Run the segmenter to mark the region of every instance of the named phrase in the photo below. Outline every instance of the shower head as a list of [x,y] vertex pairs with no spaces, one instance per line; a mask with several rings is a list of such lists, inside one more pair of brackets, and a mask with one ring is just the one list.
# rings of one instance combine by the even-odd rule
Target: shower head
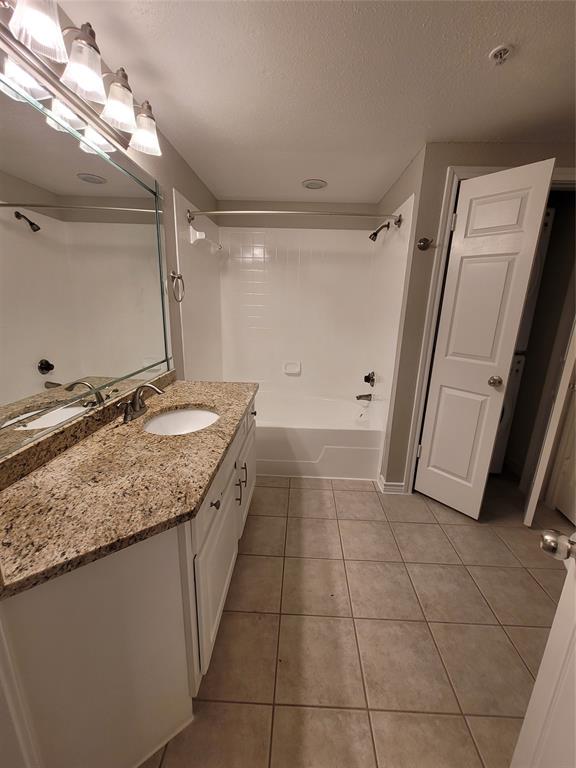
[[41,227],[19,211],[14,211],[14,215],[17,220],[25,220],[28,224],[32,232],[36,232],[40,231]]
[[390,229],[390,222],[386,222],[369,235],[369,238],[374,242],[376,242],[378,235],[382,229]]

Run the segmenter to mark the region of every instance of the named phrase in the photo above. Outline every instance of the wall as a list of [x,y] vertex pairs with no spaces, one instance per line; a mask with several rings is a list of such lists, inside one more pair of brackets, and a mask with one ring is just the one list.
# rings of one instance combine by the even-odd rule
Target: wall
[[[223,372],[225,379],[257,380],[264,389],[315,396],[352,399],[357,394],[370,391],[362,377],[373,369],[377,375],[376,396],[387,401],[390,395],[400,311],[411,209],[411,201],[404,211],[405,220],[400,230],[383,231],[375,244],[370,241],[367,230],[255,229],[220,228],[220,234],[227,256],[223,262],[222,289]],[[288,376],[282,370],[285,361],[301,361],[301,376]]]
[[[423,156],[419,154],[385,195],[380,204],[381,210],[387,210],[405,195],[415,193],[415,240],[421,237],[437,238],[440,214],[447,170],[449,166],[478,166],[499,167],[514,166],[556,157],[558,167],[573,167],[575,163],[574,146],[569,144],[552,145],[547,144],[445,143],[431,143],[426,145]],[[406,305],[407,309],[403,320],[397,374],[397,390],[390,408],[390,444],[385,466],[381,469],[384,480],[391,483],[404,483],[408,458],[408,445],[423,352],[422,345],[435,255],[440,244],[436,242],[428,251],[417,251],[413,241],[409,258]]]
[[[222,379],[222,352],[220,282],[220,253],[214,253],[209,242],[200,240],[192,244],[190,240],[190,226],[187,220],[187,210],[195,207],[175,189],[173,202],[177,233],[176,239],[178,270],[183,276],[185,288],[185,298],[181,305],[183,345],[184,377],[190,380],[206,380],[217,381]],[[197,230],[206,232],[206,238],[217,242],[219,238],[218,227],[206,217],[198,217],[194,223]],[[170,299],[173,303],[172,291],[170,287]]]
[[575,290],[575,207],[576,197],[573,192],[558,192],[552,191],[547,206],[556,210],[537,300],[532,327],[527,349],[525,366],[507,448],[506,465],[520,476],[522,471],[533,431],[539,403],[554,347],[553,343],[558,330],[565,302],[569,302],[568,313],[574,318]]
[[[25,223],[14,219],[13,210],[3,208],[0,212],[0,358],[3,362],[0,372],[0,402],[10,402],[42,390],[47,380],[67,381],[91,375],[117,377],[165,357],[159,295],[160,289],[154,225],[71,223],[23,209],[42,229],[33,234]],[[57,366],[49,376],[42,376],[36,369],[37,361],[45,356]]]

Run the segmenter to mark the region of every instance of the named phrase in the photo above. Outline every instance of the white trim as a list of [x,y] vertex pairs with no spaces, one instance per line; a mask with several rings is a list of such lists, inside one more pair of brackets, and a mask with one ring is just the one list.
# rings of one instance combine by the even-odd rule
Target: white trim
[[531,526],[553,450],[565,405],[567,399],[576,361],[576,320],[572,327],[572,332],[555,401],[551,411],[544,439],[535,471],[531,488],[526,501],[524,519],[524,525]]
[[[440,302],[451,231],[452,215],[455,211],[458,188],[459,183],[466,179],[506,170],[514,166],[498,167],[476,166],[448,166],[439,223],[431,282],[429,290],[419,366],[417,375],[415,397],[407,453],[407,467],[409,471],[405,472],[403,486],[406,493],[411,491],[415,478],[418,445],[423,423],[426,397],[431,368],[435,335],[440,309]],[[573,189],[576,185],[576,168],[555,168],[552,175],[551,189]]]
[[379,489],[382,494],[403,494],[407,493],[404,487],[404,483],[400,482],[386,482],[381,474],[376,482]]

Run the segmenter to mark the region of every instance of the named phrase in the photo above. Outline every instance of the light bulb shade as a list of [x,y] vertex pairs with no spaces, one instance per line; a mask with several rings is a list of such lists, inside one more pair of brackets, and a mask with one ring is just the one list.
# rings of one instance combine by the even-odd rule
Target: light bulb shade
[[52,128],[59,131],[66,132],[68,127],[77,130],[79,130],[85,127],[85,122],[74,113],[68,106],[58,99],[53,98],[52,103],[51,110],[53,117],[49,116],[46,117],[47,124]]
[[148,154],[158,156],[162,154],[159,143],[157,134],[156,125],[149,102],[145,101],[142,106],[142,110],[136,118],[136,129],[129,143],[129,148]]
[[18,0],[16,6],[9,23],[9,27],[14,37],[26,46],[31,51],[58,62],[67,62],[68,58],[58,17],[58,8],[56,0]]
[[107,100],[104,109],[101,114],[101,118],[114,128],[127,132],[132,133],[136,130],[136,121],[134,113],[133,98],[131,91],[119,82],[113,82],[110,86]]
[[[103,151],[108,153],[116,151],[116,147],[106,140],[100,133],[90,126],[87,126],[84,135],[86,139]],[[80,149],[86,153],[97,154],[94,149],[84,142],[80,142]]]
[[106,96],[101,71],[101,58],[98,49],[77,38],[72,44],[69,60],[60,81],[83,99],[101,104],[106,104]]
[[[14,85],[29,96],[37,100],[49,98],[52,95],[44,88],[25,70],[10,59],[6,58],[4,65],[4,77],[9,85]],[[0,80],[0,89],[14,100],[19,101],[25,101],[25,98],[16,91],[7,86]]]

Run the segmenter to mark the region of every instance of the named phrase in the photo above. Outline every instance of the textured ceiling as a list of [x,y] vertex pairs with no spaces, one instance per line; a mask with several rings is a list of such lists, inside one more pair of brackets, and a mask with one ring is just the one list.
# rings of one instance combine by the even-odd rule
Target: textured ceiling
[[[571,141],[574,133],[574,3],[566,2],[465,1],[447,2],[262,2],[130,1],[70,0],[60,4],[76,22],[92,21],[106,62],[113,67],[126,66],[137,97],[150,99],[163,132],[219,199],[238,199],[376,202],[426,141]],[[504,66],[496,67],[486,56],[495,45],[506,42],[516,46],[516,53]],[[299,182],[309,177],[325,178],[330,184],[322,193],[303,190]]]

